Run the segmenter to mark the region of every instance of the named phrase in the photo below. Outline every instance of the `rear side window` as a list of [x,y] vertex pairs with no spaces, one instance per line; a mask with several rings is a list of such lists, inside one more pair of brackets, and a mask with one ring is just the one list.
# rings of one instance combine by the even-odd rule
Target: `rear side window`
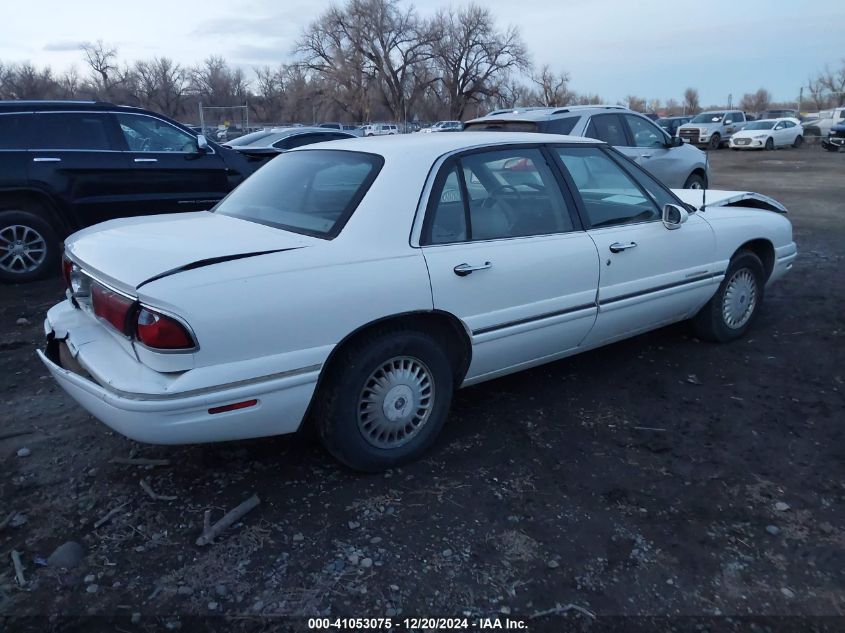
[[493,120],[489,121],[480,121],[466,124],[463,131],[496,131],[519,132],[538,132],[539,130],[537,123],[529,121],[498,121]]
[[0,149],[28,149],[31,140],[28,136],[29,123],[33,116],[29,114],[8,114],[6,115],[0,115]]
[[383,164],[382,157],[367,153],[331,150],[303,150],[279,155],[251,176],[215,207],[215,212],[294,232],[325,238],[335,237],[351,216],[376,177]]
[[575,116],[571,117],[568,117],[550,120],[543,125],[542,131],[547,133],[556,134],[567,135],[571,133],[575,125],[581,117]]
[[607,115],[600,115],[592,117],[585,133],[585,136],[606,142],[611,145],[618,146],[627,146],[628,143],[621,119],[617,114],[609,114]]
[[36,142],[33,149],[70,150],[113,150],[118,149],[111,143],[110,126],[110,115],[97,113],[76,112],[72,113],[43,113],[37,114],[36,126],[37,130]]

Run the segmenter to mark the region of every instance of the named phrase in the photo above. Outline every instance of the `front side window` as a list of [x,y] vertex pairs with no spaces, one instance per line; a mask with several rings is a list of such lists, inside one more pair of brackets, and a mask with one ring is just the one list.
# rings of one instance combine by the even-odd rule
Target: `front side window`
[[124,114],[116,114],[118,121],[130,152],[171,152],[194,153],[198,151],[196,140],[193,136],[161,120],[146,115]]
[[0,115],[0,149],[16,149],[23,150],[28,149],[31,142],[28,131],[32,115],[28,114],[8,114],[4,115]]
[[333,150],[305,150],[281,154],[252,175],[214,208],[215,212],[295,232],[323,238],[331,238],[338,234],[354,211],[375,179],[383,163],[383,158],[372,154]]
[[666,142],[664,134],[653,124],[644,118],[633,115],[626,115],[624,117],[628,124],[633,140],[633,145],[637,147],[646,147],[650,148],[657,147],[663,147]]
[[633,179],[600,148],[555,148],[556,153],[571,177],[582,199],[591,227],[595,228],[651,221],[660,219],[660,212],[656,204],[646,196]]
[[621,118],[615,114],[601,115],[592,117],[585,134],[585,136],[606,142],[611,145],[618,146],[628,146],[628,141],[622,123]]
[[540,150],[532,148],[499,150],[465,155],[439,175],[429,202],[430,222],[424,242],[431,244],[457,242],[467,240],[488,240],[560,233],[574,230],[569,210],[558,185]]
[[99,113],[76,112],[72,113],[41,113],[36,115],[37,119],[36,123],[37,135],[35,149],[62,150],[112,150],[117,148],[112,145],[109,132],[110,115]]

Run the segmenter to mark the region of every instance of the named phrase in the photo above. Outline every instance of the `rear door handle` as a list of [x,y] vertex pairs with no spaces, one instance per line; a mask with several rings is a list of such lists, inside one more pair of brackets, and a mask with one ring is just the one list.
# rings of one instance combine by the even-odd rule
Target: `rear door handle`
[[652,154],[648,153],[650,154],[641,154],[641,157],[644,158],[651,158],[652,156]]
[[37,163],[44,162],[61,162],[61,158],[55,157],[35,157],[34,159],[33,157],[33,162]]
[[136,163],[156,163],[158,159],[154,158],[135,158],[134,161]]
[[637,243],[632,241],[625,244],[618,242],[612,243],[609,247],[611,252],[616,253],[622,252],[629,249],[635,248],[637,245]]
[[488,261],[481,265],[472,265],[464,263],[458,265],[453,268],[454,273],[459,276],[466,276],[470,274],[475,271],[481,270],[488,269],[492,267],[492,263]]

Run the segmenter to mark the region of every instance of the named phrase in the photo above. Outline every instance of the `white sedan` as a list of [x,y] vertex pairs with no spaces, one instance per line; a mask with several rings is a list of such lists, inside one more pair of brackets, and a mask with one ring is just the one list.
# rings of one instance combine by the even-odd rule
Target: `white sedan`
[[242,439],[295,432],[306,421],[316,426],[327,449],[347,466],[376,471],[414,458],[431,446],[447,418],[453,391],[690,318],[700,336],[717,342],[741,338],[759,311],[766,287],[790,269],[797,252],[786,210],[774,200],[753,193],[668,189],[631,161],[600,141],[544,134],[463,132],[330,142],[282,154],[253,175],[211,211],[113,220],[74,234],[66,242],[67,299],[50,309],[45,324],[48,345],[38,354],[57,382],[89,412],[123,435],[145,442],[174,444]]
[[800,147],[803,143],[803,128],[799,120],[794,118],[780,118],[776,119],[768,119],[750,122],[740,131],[732,135],[729,145],[732,150],[749,149],[761,149],[772,150],[778,147]]

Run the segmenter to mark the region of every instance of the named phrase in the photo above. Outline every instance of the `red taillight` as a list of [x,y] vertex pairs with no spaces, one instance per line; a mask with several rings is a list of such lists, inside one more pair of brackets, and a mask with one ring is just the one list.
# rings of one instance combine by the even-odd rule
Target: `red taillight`
[[73,267],[73,263],[67,257],[63,257],[62,262],[62,275],[68,288],[72,287],[71,286],[71,272]]
[[129,313],[134,304],[134,300],[107,288],[98,283],[93,283],[91,287],[91,294],[93,305],[94,313],[99,317],[111,324],[117,330],[124,334],[128,334],[129,330],[127,322]]
[[185,327],[178,320],[154,311],[148,308],[142,308],[138,313],[135,331],[138,341],[149,347],[154,349],[185,350],[194,348],[195,344],[192,337]]
[[232,404],[215,407],[208,409],[208,414],[216,414],[231,411],[247,408],[257,405],[257,399],[249,400]]

